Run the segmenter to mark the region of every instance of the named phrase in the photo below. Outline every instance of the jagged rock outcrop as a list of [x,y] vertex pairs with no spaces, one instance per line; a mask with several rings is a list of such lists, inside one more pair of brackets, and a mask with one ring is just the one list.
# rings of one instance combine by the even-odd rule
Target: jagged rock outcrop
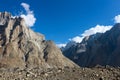
[[65,50],[63,50],[64,55],[72,60],[76,63],[80,65],[80,66],[87,67],[92,67],[98,65],[98,64],[104,66],[108,65],[113,66],[120,66],[120,23],[116,24],[115,24],[112,29],[102,34],[103,33],[99,33],[89,36],[85,37],[81,43],[76,43],[76,45],[71,46],[69,49]]
[[20,17],[12,18],[10,13],[6,12],[0,12],[0,68],[4,67],[5,68],[27,68],[25,67],[30,68],[38,67],[43,68],[58,68],[58,67],[62,68],[66,66],[72,67],[76,67],[76,65],[74,63],[63,56],[62,53],[55,45],[52,41],[46,41],[43,35],[39,33],[36,33],[33,31],[28,27],[27,27],[25,22],[23,18]]

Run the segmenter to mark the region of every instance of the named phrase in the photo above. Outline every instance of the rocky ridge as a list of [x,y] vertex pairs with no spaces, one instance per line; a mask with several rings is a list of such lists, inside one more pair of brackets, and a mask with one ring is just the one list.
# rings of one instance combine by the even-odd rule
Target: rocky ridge
[[101,65],[104,66],[108,65],[113,66],[115,67],[120,66],[120,48],[119,50],[120,46],[120,23],[116,24],[115,24],[112,29],[104,33],[99,33],[89,36],[85,37],[81,43],[77,43],[74,45],[73,45],[67,49],[66,50],[62,49],[65,56],[69,58],[79,65],[83,67],[93,67],[97,65]]
[[29,68],[33,68],[37,67],[42,68],[57,68],[61,67],[62,68],[66,66],[73,67],[74,67],[78,66],[71,61],[63,56],[61,51],[55,45],[52,41],[48,40],[49,41],[45,40],[45,39],[44,35],[40,34],[41,33],[36,33],[33,31],[28,27],[27,27],[25,22],[23,18],[19,17],[12,18],[12,15],[10,13],[6,12],[0,12],[0,68],[22,68],[20,69]]

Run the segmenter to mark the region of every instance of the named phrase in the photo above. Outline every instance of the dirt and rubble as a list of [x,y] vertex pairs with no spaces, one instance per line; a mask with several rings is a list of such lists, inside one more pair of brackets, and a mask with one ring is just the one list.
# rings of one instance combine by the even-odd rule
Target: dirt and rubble
[[116,68],[107,66],[108,67],[102,67],[86,68],[73,68],[65,67],[64,69],[60,68],[54,69],[56,68],[52,69],[53,68],[44,69],[44,70],[39,68],[29,69],[25,69],[21,70],[17,69],[7,69],[9,70],[4,69],[0,69],[0,80],[120,80],[120,68]]

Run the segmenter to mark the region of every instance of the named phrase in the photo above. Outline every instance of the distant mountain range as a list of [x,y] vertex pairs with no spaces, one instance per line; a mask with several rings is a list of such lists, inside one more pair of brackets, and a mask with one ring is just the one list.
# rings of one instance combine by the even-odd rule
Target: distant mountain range
[[98,33],[93,35],[87,36],[83,39],[81,43],[70,42],[65,46],[67,47],[61,48],[61,49],[64,55],[79,65],[83,67],[93,67],[97,65],[101,65],[104,66],[108,65],[118,67],[116,66],[120,66],[120,23],[118,23],[114,25],[112,29],[104,33]]

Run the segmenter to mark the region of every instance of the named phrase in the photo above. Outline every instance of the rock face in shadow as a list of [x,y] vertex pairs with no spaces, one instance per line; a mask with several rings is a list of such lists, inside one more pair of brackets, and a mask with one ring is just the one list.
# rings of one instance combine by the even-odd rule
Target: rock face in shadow
[[57,68],[61,68],[67,66],[71,67],[75,67],[78,66],[74,64],[74,63],[63,56],[61,51],[55,45],[52,41],[46,41],[43,35],[39,33],[36,33],[33,31],[28,27],[27,27],[25,22],[23,18],[20,17],[12,18],[10,13],[6,12],[0,12],[0,68],[4,67],[5,68],[32,68],[36,67],[45,68],[53,68],[51,67]]
[[79,65],[83,67],[93,67],[99,64],[100,65],[104,66],[108,65],[113,66],[120,66],[120,24],[118,23],[119,24],[115,24],[111,30],[107,31],[108,32],[101,34],[103,33],[99,33],[89,36],[85,37],[81,43],[77,43],[74,45],[73,45],[67,49],[65,50],[64,48],[63,51],[64,55],[72,60]]

